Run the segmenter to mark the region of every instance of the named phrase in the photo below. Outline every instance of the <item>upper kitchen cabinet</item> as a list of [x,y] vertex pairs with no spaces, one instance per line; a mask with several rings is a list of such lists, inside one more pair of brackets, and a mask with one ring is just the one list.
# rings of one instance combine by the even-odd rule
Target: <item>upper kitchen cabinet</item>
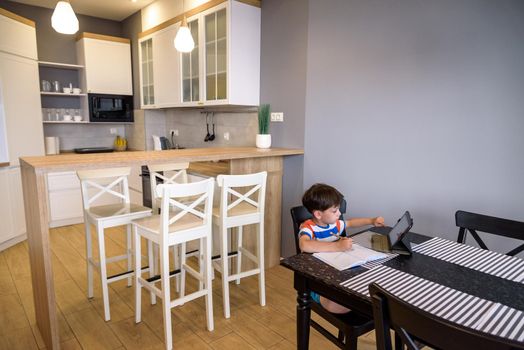
[[142,101],[143,108],[155,108],[185,106],[241,105],[255,106],[259,104],[260,84],[260,40],[261,12],[259,7],[233,0],[207,2],[189,11],[187,21],[195,42],[195,47],[192,52],[180,54],[175,51],[173,43],[177,28],[182,16],[175,18],[141,34],[140,44]]
[[80,78],[81,90],[90,93],[112,94],[119,95],[133,95],[132,83],[130,39],[89,33],[82,33],[78,36],[76,45],[78,64],[85,66],[84,71]]
[[140,74],[141,100],[141,105],[142,109],[174,107],[179,105],[181,100],[180,89],[179,85],[180,55],[174,47],[173,41],[179,26],[178,22],[177,24],[173,24],[149,34],[146,32],[142,34],[139,40]]
[[32,21],[0,8],[0,33],[2,33],[2,37],[0,41],[0,51],[6,52],[35,60],[37,60],[37,47],[36,38],[35,23]]
[[[188,23],[198,24],[198,30],[190,25],[195,41],[195,51],[188,54],[182,54],[182,88],[184,105],[258,105],[260,90],[260,58],[261,14],[260,8],[239,1],[229,0],[189,18]],[[199,60],[197,65],[197,55]]]

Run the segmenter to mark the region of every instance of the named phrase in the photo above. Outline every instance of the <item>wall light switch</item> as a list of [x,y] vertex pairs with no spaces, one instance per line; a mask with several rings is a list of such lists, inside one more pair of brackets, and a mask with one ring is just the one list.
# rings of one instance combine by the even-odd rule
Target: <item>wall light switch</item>
[[228,132],[224,132],[224,136],[223,134],[225,140],[229,141],[230,139],[230,133]]
[[170,131],[170,135],[173,136],[179,136],[179,130],[177,129],[171,129]]
[[271,113],[271,121],[274,122],[283,122],[284,120],[284,113],[282,112],[275,112]]
[[117,134],[117,129],[115,128],[110,128],[110,134],[113,135]]

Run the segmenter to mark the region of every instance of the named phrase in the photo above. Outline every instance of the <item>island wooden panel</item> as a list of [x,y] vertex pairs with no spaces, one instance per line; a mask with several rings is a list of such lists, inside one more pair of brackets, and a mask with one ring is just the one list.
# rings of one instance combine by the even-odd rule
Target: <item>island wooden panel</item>
[[268,174],[266,197],[265,222],[266,266],[273,266],[279,263],[280,251],[281,196],[283,156],[304,154],[302,149],[274,149],[262,150],[252,147],[232,148],[215,148],[157,151],[122,152],[98,154],[67,154],[37,157],[24,157],[20,159],[31,269],[36,322],[47,349],[59,349],[59,337],[49,235],[47,196],[45,177],[48,172],[66,171],[150,164],[157,164],[165,162],[190,162],[230,160],[230,174],[244,174],[267,170]]

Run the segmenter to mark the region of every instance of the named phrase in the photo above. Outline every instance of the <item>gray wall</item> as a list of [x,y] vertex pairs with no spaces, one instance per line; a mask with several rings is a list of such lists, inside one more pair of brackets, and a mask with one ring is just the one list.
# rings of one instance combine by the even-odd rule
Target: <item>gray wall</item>
[[122,36],[131,39],[132,69],[133,83],[134,101],[134,109],[140,109],[140,92],[139,69],[138,39],[138,35],[142,30],[141,16],[141,12],[137,11],[136,13],[128,17],[121,22],[122,26]]
[[[414,217],[414,231],[455,239],[457,232],[454,223],[454,211],[461,209],[524,221],[524,158],[522,154],[524,147],[524,2],[517,0],[446,0],[432,1],[410,0],[331,0],[327,1],[309,1],[304,182],[305,188],[316,182],[330,183],[340,189],[348,199],[350,216],[383,215],[389,225],[408,208]],[[507,244],[496,241],[496,248],[502,250]]]
[[[284,123],[271,123],[272,145],[278,147],[304,148],[305,113],[307,38],[308,9],[307,2],[300,0],[262,0],[261,76],[261,103],[271,103],[271,111],[284,112]],[[300,200],[303,190],[303,155],[284,158],[283,196],[282,201],[282,256],[288,256],[294,254],[295,250],[292,226],[289,209],[294,206],[300,205]]]
[[[37,46],[39,60],[46,61],[75,64],[77,63],[75,41],[76,35],[68,35],[57,33],[51,26],[51,17],[54,10],[46,8],[26,5],[5,0],[0,0],[0,7],[36,22]],[[79,21],[79,32],[88,32],[108,35],[121,36],[121,26],[120,22],[113,21],[94,17],[76,14]]]

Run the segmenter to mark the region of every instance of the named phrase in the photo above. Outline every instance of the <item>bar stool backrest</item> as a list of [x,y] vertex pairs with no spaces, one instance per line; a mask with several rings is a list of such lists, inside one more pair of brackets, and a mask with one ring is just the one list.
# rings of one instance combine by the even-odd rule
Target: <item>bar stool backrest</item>
[[104,195],[109,195],[119,198],[122,203],[130,203],[128,183],[128,177],[131,170],[128,166],[121,168],[116,168],[89,170],[82,170],[77,172],[77,176],[80,178],[84,209],[89,209],[96,200],[101,198]]
[[[210,178],[203,181],[183,184],[161,184],[156,187],[156,196],[161,199],[161,231],[163,239],[167,240],[171,225],[179,226],[181,230],[200,227],[204,227],[211,232],[212,218],[212,209],[214,186],[214,179]],[[187,197],[193,198],[193,202],[181,201],[181,198],[187,199]]]
[[242,216],[242,213],[251,214],[257,214],[260,218],[264,218],[265,204],[265,200],[267,171],[257,173],[244,175],[218,175],[217,180],[218,186],[222,188],[220,203],[220,214],[223,219],[235,216],[235,212]]
[[183,184],[188,182],[187,170],[189,166],[189,162],[183,162],[179,163],[158,164],[148,165],[148,169],[150,173],[150,184],[151,188],[153,212],[156,213],[158,212],[158,206],[156,193],[156,189],[159,183],[168,184]]

